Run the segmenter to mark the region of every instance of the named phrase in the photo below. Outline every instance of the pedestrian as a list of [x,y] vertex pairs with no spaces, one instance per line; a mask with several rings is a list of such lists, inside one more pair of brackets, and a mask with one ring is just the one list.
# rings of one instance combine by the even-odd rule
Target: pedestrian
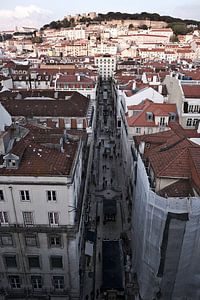
[[96,297],[98,300],[99,296],[99,289],[97,289],[96,292]]
[[101,253],[99,251],[98,256],[99,263],[101,260]]
[[90,294],[91,300],[95,299],[94,298],[94,292],[92,290]]

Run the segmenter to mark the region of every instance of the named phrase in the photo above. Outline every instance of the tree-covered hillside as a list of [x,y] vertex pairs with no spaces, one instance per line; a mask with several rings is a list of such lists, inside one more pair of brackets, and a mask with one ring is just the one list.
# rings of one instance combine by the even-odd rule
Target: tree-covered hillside
[[53,21],[49,24],[44,25],[41,29],[42,30],[47,29],[45,28],[56,29],[65,28],[69,27],[73,27],[77,24],[82,24],[99,23],[107,21],[118,20],[140,20],[159,21],[163,21],[167,23],[168,23],[168,27],[172,28],[172,29],[176,35],[179,34],[186,34],[191,31],[195,28],[196,28],[200,29],[200,21],[183,19],[171,17],[172,16],[160,16],[159,14],[155,13],[148,13],[146,12],[130,14],[130,13],[113,12],[109,12],[105,14],[99,13],[97,17],[93,19],[82,17],[80,17],[78,21],[75,22],[74,17],[69,20],[65,18],[61,21]]

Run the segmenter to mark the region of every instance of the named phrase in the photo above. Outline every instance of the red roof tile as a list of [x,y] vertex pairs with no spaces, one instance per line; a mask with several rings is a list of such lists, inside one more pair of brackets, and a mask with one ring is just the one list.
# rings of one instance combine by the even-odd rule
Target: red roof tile
[[10,152],[11,153],[15,154],[19,152],[19,149],[23,150],[21,153],[21,158],[18,169],[14,169],[0,168],[0,175],[25,176],[66,176],[70,174],[78,148],[79,141],[70,141],[64,144],[64,152],[61,152],[60,147],[57,148],[49,147],[49,144],[57,144],[63,136],[63,134],[59,134],[55,136],[54,130],[39,129],[40,134],[38,134],[36,130],[31,132],[24,138],[17,142],[16,144]]
[[158,194],[163,197],[189,197],[194,196],[194,194],[192,186],[190,181],[186,179],[180,179],[182,180],[178,180],[174,183],[168,186],[161,190],[160,190]]
[[154,120],[148,120],[147,117],[147,112],[151,112],[154,116],[169,116],[171,112],[177,114],[176,109],[176,105],[174,104],[160,103],[153,103],[153,102],[149,100],[145,100],[144,102],[138,105],[132,106],[127,108],[130,110],[136,111],[140,110],[142,111],[137,114],[127,118],[128,125],[131,127],[152,127],[159,126],[155,124],[155,118],[152,119]]
[[141,141],[145,141],[149,145],[145,150],[144,157],[148,160],[154,172],[155,177],[159,177],[179,179],[189,179],[194,186],[195,184],[195,189],[200,192],[200,146],[194,143],[187,139],[187,131],[182,130],[182,134],[180,129],[177,134],[174,130],[172,130],[160,133],[137,137],[134,138],[137,146]]
[[52,99],[42,99],[42,97],[38,100],[37,98],[29,99],[10,99],[4,100],[6,99],[0,99],[1,103],[12,116],[37,117],[86,117],[89,105],[90,100],[86,97],[82,95],[77,92],[73,92],[70,97],[66,100]]
[[200,98],[200,85],[190,85],[182,84],[182,87],[184,95],[187,98]]

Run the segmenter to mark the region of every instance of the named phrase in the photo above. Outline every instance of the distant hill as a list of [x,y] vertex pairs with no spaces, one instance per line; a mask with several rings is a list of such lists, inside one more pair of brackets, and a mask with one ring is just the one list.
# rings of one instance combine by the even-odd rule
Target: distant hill
[[100,23],[104,21],[121,20],[141,20],[158,21],[162,21],[167,23],[169,27],[173,30],[175,34],[186,34],[196,28],[200,29],[200,21],[184,19],[171,17],[172,16],[160,16],[159,14],[155,13],[148,13],[146,12],[130,14],[130,13],[113,12],[109,12],[105,14],[99,13],[97,17],[93,19],[83,17],[76,21],[72,18],[69,20],[65,18],[61,21],[53,21],[49,24],[44,25],[41,29],[42,30],[47,29],[45,28],[55,29],[71,27],[73,27],[77,24],[83,24]]

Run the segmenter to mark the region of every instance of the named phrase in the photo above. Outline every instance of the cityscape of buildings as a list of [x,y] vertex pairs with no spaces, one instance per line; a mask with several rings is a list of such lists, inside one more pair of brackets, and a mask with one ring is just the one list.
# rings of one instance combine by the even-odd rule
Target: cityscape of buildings
[[1,31],[0,47],[0,300],[20,299],[51,300],[119,300],[200,300],[200,268],[198,264],[200,249],[200,35],[200,30],[196,25],[186,34],[176,35],[166,22],[143,20],[114,20],[88,23],[87,19],[94,20],[99,14],[92,12],[64,17],[69,21],[73,18],[74,26],[60,29],[46,27],[39,31],[34,28],[19,27],[14,31]]

